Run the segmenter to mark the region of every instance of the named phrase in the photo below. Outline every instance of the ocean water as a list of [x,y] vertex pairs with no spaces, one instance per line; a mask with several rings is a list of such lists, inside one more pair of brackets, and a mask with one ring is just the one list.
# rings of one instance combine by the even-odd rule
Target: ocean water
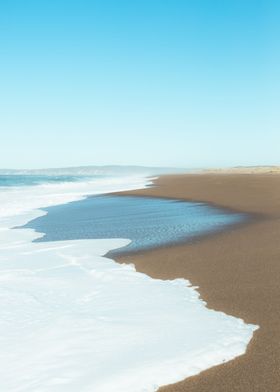
[[[11,392],[142,392],[156,391],[160,386],[178,381],[213,366],[232,359],[244,353],[256,327],[229,315],[206,308],[206,304],[200,299],[198,290],[184,279],[169,281],[156,280],[135,271],[133,265],[120,265],[106,255],[131,243],[130,238],[67,239],[56,241],[37,242],[43,235],[30,228],[13,229],[47,215],[46,208],[63,204],[80,200],[87,202],[86,195],[99,195],[114,191],[142,188],[150,184],[150,179],[131,175],[127,177],[102,177],[65,181],[49,180],[30,185],[34,179],[19,184],[0,187],[0,389]],[[69,217],[64,227],[73,225],[75,219]],[[127,214],[124,204],[123,215]]]
[[34,229],[38,232],[44,233],[44,237],[37,240],[37,242],[85,239],[96,239],[127,238],[132,241],[125,247],[112,251],[110,255],[122,254],[164,246],[189,240],[202,235],[218,231],[228,226],[242,221],[246,218],[244,214],[231,213],[202,203],[186,202],[177,200],[130,196],[116,196],[105,195],[101,196],[89,197],[84,200],[58,206],[51,207],[46,209],[47,215],[35,219],[23,227]]
[[[90,180],[92,181],[94,177],[92,176],[64,175],[34,175],[16,174],[10,175],[4,174],[0,174],[0,188],[7,187],[13,187],[28,186],[46,184],[57,184],[73,182],[79,181],[80,182]],[[100,177],[99,175],[94,178],[99,179]]]

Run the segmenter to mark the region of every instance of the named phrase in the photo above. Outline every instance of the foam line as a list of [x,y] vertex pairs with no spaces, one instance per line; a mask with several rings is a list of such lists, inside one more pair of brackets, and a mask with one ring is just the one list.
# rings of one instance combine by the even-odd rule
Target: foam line
[[21,225],[41,214],[40,208],[79,199],[85,195],[146,186],[148,180],[135,178],[117,179],[109,184],[104,181],[92,183],[27,187],[21,190],[13,189],[0,192],[0,305],[0,390],[12,392],[149,392],[156,391],[160,386],[178,381],[233,358],[244,353],[256,327],[245,323],[241,320],[216,311],[207,309],[198,292],[188,281],[181,279],[170,281],[157,280],[135,271],[134,265],[120,265],[105,256],[108,251],[126,245],[129,239],[84,240],[38,243],[31,242],[40,235],[32,230],[10,229],[17,225]]

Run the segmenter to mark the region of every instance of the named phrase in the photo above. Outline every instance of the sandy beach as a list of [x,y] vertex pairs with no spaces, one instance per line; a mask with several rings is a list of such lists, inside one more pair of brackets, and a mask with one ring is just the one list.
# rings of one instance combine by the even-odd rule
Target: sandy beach
[[171,246],[119,258],[120,262],[134,263],[137,269],[155,278],[165,279],[186,278],[194,285],[199,287],[199,292],[210,308],[244,319],[248,323],[256,324],[260,326],[248,348],[246,354],[228,363],[213,368],[179,383],[161,388],[160,392],[227,392],[267,392],[278,392],[280,388],[280,227],[280,174],[213,173],[164,176],[155,181],[154,187],[137,191],[126,192],[123,194],[175,198],[209,203],[233,210],[252,214],[252,219],[247,224],[237,226],[221,233],[201,238],[190,243]]

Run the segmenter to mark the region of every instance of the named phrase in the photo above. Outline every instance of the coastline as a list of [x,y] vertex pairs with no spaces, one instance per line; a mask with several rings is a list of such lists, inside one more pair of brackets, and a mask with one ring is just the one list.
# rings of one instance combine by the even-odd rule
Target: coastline
[[[80,389],[107,391],[112,390],[131,391],[156,390],[160,387],[175,382],[243,354],[257,327],[223,313],[208,310],[196,289],[183,280],[171,281],[152,279],[146,274],[138,273],[133,266],[120,265],[106,256],[110,250],[128,245],[129,240],[119,237],[97,238],[77,237],[54,241],[36,241],[46,231],[22,226],[31,219],[47,220],[51,212],[40,209],[45,201],[45,187],[32,187],[26,187],[26,203],[19,204],[19,211],[13,207],[17,200],[24,201],[22,190],[14,195],[14,199],[4,192],[5,212],[9,216],[1,222],[5,233],[2,239],[1,275],[4,280],[1,289],[1,306],[4,323],[0,326],[3,340],[0,362],[2,370],[0,378],[5,390],[15,391],[20,384],[22,390],[35,391],[50,387],[62,391],[75,391],[78,384]],[[70,183],[64,194],[59,193],[59,198],[54,198],[61,187],[58,183],[48,191],[48,207],[64,210],[87,202],[79,188]],[[118,189],[127,190],[149,184],[148,179],[136,179],[128,184],[124,178],[121,185],[109,183],[85,184],[88,191],[93,184],[96,194],[106,194]],[[36,210],[28,209],[36,195]],[[82,200],[71,204],[73,198]],[[88,227],[84,221],[82,228]],[[141,205],[144,199],[138,198]],[[126,209],[127,200],[123,200]],[[147,226],[147,219],[142,224]],[[85,216],[88,220],[88,211]]]
[[160,388],[161,392],[203,392],[266,391],[275,392],[280,390],[279,370],[280,366],[280,345],[279,318],[280,244],[279,238],[280,226],[280,176],[267,174],[205,173],[167,176],[162,176],[155,181],[155,186],[141,190],[124,192],[119,194],[130,195],[175,198],[184,200],[204,202],[229,210],[246,213],[256,218],[246,224],[235,226],[217,234],[206,236],[191,243],[183,244],[142,252],[137,254],[118,257],[116,261],[134,264],[137,270],[154,278],[167,279],[184,278],[190,280],[194,286],[199,286],[200,295],[207,303],[207,307],[241,318],[247,323],[257,324],[261,327],[255,334],[244,355],[225,364],[214,367],[184,381]]

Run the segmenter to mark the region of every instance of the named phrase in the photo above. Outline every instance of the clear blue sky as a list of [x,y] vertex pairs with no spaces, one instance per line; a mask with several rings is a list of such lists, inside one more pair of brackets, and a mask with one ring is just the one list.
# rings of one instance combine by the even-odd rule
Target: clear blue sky
[[279,2],[266,0],[82,0],[14,1],[0,2],[0,129],[1,135],[0,168],[27,168],[98,164],[133,164],[183,166],[188,167],[269,164],[280,164],[279,94],[280,90],[280,54]]

